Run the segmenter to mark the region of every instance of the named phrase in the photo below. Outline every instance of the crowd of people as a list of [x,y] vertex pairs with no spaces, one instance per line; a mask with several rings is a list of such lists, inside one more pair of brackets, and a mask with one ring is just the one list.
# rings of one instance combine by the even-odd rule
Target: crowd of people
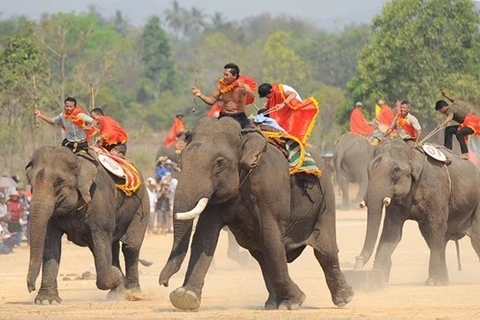
[[[14,248],[20,246],[23,240],[28,238],[28,234],[27,225],[29,214],[31,195],[31,191],[25,186],[19,185],[16,187],[0,187],[0,254],[8,254],[14,252]],[[18,181],[18,177],[13,176],[12,179]]]

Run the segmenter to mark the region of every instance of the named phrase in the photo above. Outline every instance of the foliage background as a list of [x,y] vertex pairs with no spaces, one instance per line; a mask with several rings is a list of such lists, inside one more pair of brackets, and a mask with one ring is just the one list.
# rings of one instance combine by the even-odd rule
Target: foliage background
[[[332,151],[336,140],[348,127],[348,118],[355,100],[363,101],[367,117],[373,117],[374,103],[381,98],[393,105],[397,99],[411,101],[416,114],[427,132],[439,121],[432,107],[442,87],[456,97],[469,102],[473,111],[480,102],[480,39],[478,10],[471,0],[394,0],[387,3],[380,14],[368,25],[349,25],[335,32],[323,30],[297,17],[262,14],[239,21],[231,20],[220,12],[206,13],[195,7],[185,8],[174,0],[168,10],[152,17],[141,27],[132,26],[120,10],[110,17],[102,16],[94,6],[89,6],[85,12],[45,14],[37,21],[30,21],[24,16],[0,17],[0,173],[21,175],[25,164],[35,148],[41,145],[58,145],[63,136],[59,128],[53,129],[43,122],[36,128],[32,112],[35,103],[32,79],[35,75],[38,106],[43,113],[53,116],[61,112],[65,96],[75,96],[82,106],[92,107],[91,86],[93,86],[95,106],[100,106],[127,128],[130,136],[129,153],[146,176],[153,174],[155,153],[166,135],[174,116],[179,113],[184,114],[187,127],[191,127],[198,118],[206,114],[209,108],[199,104],[193,114],[190,88],[195,82],[207,95],[221,75],[224,63],[235,62],[240,66],[241,72],[254,77],[259,82],[281,82],[295,87],[303,97],[314,96],[321,104],[320,117],[310,141],[324,152]],[[255,107],[249,107],[248,113],[256,113]],[[256,99],[256,105],[261,107],[262,99]]]

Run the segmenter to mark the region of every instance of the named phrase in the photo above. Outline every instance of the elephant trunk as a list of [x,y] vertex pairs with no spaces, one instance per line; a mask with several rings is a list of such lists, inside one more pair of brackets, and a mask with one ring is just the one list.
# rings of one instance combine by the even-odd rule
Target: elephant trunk
[[213,192],[208,190],[211,188],[200,187],[191,183],[183,183],[186,181],[198,181],[198,179],[193,179],[185,177],[185,173],[182,172],[175,194],[174,209],[174,239],[170,255],[166,264],[162,270],[159,277],[159,284],[168,287],[169,281],[172,275],[176,273],[180,269],[188,251],[188,247],[193,227],[194,218],[200,215],[206,206]]
[[54,211],[54,202],[52,196],[44,189],[47,186],[43,186],[44,188],[36,188],[31,204],[31,213],[29,222],[30,242],[30,256],[29,267],[27,277],[27,286],[30,293],[36,289],[35,284],[39,274],[42,262],[48,223]]
[[382,217],[383,205],[387,206],[391,203],[391,198],[384,193],[379,194],[378,190],[373,191],[369,188],[367,195],[367,227],[366,234],[363,247],[360,255],[356,257],[357,261],[355,267],[357,269],[362,268],[370,259],[374,249],[377,239]]

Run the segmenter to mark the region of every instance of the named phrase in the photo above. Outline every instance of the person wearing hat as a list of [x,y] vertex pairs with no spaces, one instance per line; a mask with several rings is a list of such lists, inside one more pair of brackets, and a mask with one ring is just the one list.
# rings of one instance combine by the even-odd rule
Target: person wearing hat
[[168,172],[162,181],[161,180],[160,187],[156,208],[157,218],[157,234],[166,234],[170,224],[171,216],[171,211],[172,195],[170,189],[170,184],[166,177],[171,176]]
[[145,181],[147,181],[146,185],[149,198],[150,210],[149,218],[149,222],[147,226],[147,235],[150,235],[153,231],[153,230],[155,223],[155,215],[157,199],[157,184],[156,180],[152,177],[150,177]]
[[[450,105],[444,100],[438,100],[435,104],[435,110],[446,116],[444,121],[437,125],[437,129],[443,128],[446,124],[452,120],[457,122],[459,124],[447,126],[445,129],[444,140],[444,146],[452,151],[453,143],[453,135],[455,135],[459,143],[461,151],[461,159],[468,159],[468,147],[466,143],[466,138],[471,134],[480,135],[480,117],[466,111],[455,105]],[[446,96],[442,90],[442,94],[453,103],[453,99]]]
[[374,129],[371,122],[368,122],[365,117],[362,110],[363,104],[360,102],[356,102],[353,110],[351,113],[349,121],[349,126],[350,132],[368,137],[373,135]]

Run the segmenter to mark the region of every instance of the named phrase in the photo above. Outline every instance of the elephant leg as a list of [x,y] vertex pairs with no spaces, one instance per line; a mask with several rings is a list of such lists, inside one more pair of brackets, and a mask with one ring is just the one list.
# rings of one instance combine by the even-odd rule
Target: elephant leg
[[262,253],[259,251],[250,251],[251,255],[256,259],[260,266],[265,284],[268,292],[269,294],[268,298],[265,303],[264,306],[266,310],[274,310],[278,309],[277,296],[276,298],[275,290],[274,288],[272,278],[271,280],[268,271],[267,273],[267,269]]
[[[419,227],[423,237],[424,237],[430,250],[429,269],[429,276],[424,285],[430,285],[443,286],[449,284],[448,272],[446,264],[446,247],[448,240],[445,236],[446,235],[447,225],[446,221],[434,223],[430,221],[426,223],[419,223]],[[448,215],[445,213],[441,213],[443,214]]]
[[57,279],[61,255],[61,251],[62,247],[61,243],[62,233],[59,229],[53,226],[50,222],[47,228],[47,236],[45,240],[45,246],[43,258],[42,275],[41,286],[37,295],[34,300],[36,304],[61,303],[62,299],[59,297]]
[[359,179],[358,184],[358,191],[357,195],[355,199],[355,205],[357,205],[357,208],[360,202],[364,200],[364,197],[366,193],[368,186],[368,176],[365,171],[365,174]]
[[110,234],[104,231],[96,231],[92,233],[92,237],[93,243],[90,248],[93,254],[97,276],[96,281],[97,288],[101,290],[108,290],[115,289],[121,285],[123,280],[123,274],[117,267],[113,266],[112,249],[112,238]]
[[[316,243],[314,249],[314,254],[322,269],[325,275],[327,285],[330,291],[333,303],[337,306],[342,307],[344,306],[352,300],[354,293],[353,289],[345,280],[343,273],[341,272],[338,257],[338,248],[336,242],[336,237],[335,228],[330,229],[325,227],[325,230],[321,230],[316,238]],[[327,221],[322,221],[323,225],[329,225]],[[325,220],[329,218],[321,218]],[[334,220],[331,225],[334,225]]]
[[262,246],[262,251],[266,267],[266,272],[272,280],[272,285],[274,288],[277,302],[279,309],[286,309],[291,310],[298,309],[304,301],[306,297],[298,285],[294,283],[289,274],[286,255],[285,246],[282,240],[282,236],[277,222],[272,217],[273,215],[267,210],[261,210],[260,213],[261,218],[260,227],[262,230],[260,239]]
[[116,267],[121,271],[121,268],[119,259],[120,247],[120,242],[118,241],[116,241],[112,243],[112,265]]
[[391,257],[402,237],[403,228],[405,220],[404,216],[392,208],[390,211],[385,214],[384,224],[374,261],[373,269],[382,269],[385,283],[389,282],[391,267],[392,264]]
[[177,308],[183,310],[198,310],[201,304],[201,296],[206,274],[212,262],[213,256],[215,252],[220,232],[223,226],[219,215],[212,214],[204,211],[198,220],[192,241],[191,248],[191,255],[183,286],[176,289],[170,294],[170,302]]
[[342,194],[342,198],[341,209],[346,210],[348,210],[350,207],[349,185],[349,182],[345,175],[341,172],[338,175],[338,183]]
[[122,239],[122,250],[125,261],[125,267],[126,271],[124,284],[126,289],[136,291],[140,291],[138,268],[138,264],[140,252],[147,226],[148,221],[142,221],[142,214],[136,214]]
[[475,213],[475,217],[473,218],[472,225],[468,234],[470,238],[472,246],[474,249],[476,253],[480,260],[480,209],[477,209],[477,212]]
[[229,258],[237,262],[240,266],[244,267],[248,265],[249,259],[249,255],[246,251],[242,251],[240,250],[240,246],[237,242],[234,235],[233,234],[230,230],[227,230],[228,236],[228,251],[227,253]]

